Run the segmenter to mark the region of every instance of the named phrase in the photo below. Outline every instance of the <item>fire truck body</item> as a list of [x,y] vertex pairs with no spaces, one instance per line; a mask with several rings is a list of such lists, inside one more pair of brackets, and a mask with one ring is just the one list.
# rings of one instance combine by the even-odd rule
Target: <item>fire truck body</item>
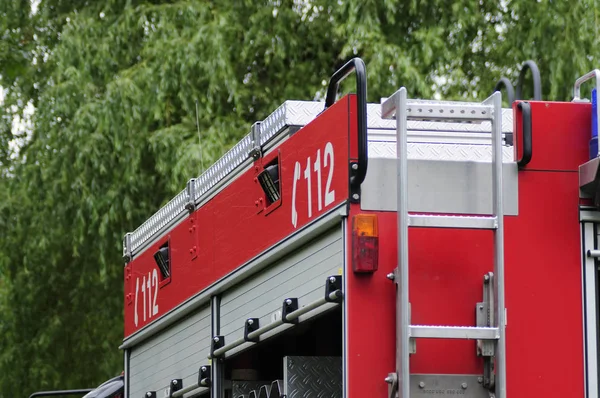
[[[579,167],[588,161],[592,106],[584,102],[515,101],[510,109],[501,109],[498,92],[482,103],[404,100],[404,88],[379,104],[366,104],[366,84],[362,61],[355,59],[332,77],[326,102],[287,101],[232,149],[124,241],[125,273],[125,396],[281,397],[311,396],[361,398],[462,396],[467,397],[598,397],[596,224],[600,216],[587,197],[596,175],[582,177]],[[335,99],[338,83],[354,69],[357,73],[357,94]]]

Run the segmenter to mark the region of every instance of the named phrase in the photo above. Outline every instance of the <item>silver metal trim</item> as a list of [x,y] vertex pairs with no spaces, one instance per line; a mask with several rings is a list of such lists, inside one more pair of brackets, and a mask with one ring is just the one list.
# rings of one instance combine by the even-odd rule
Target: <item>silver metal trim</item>
[[420,215],[411,215],[409,217],[409,225],[416,227],[456,228],[475,229],[496,229],[498,226],[498,220],[496,217],[474,216],[440,216],[428,214]]
[[129,348],[151,337],[208,302],[211,296],[222,292],[243,280],[255,274],[273,262],[299,247],[340,222],[345,217],[346,209],[346,204],[342,203],[317,219],[312,223],[299,230],[294,234],[284,239],[242,266],[233,271],[201,292],[166,313],[153,323],[131,335],[125,339],[119,349]]
[[[342,366],[343,364],[342,373],[342,398],[347,398],[347,393],[349,380],[348,375],[348,359],[347,355],[348,349],[347,321],[348,317],[347,310],[348,312],[347,297],[341,303],[342,307]],[[341,273],[342,277],[343,290],[347,295],[348,291],[346,272],[348,261],[348,242],[346,233],[348,226],[348,218],[342,218],[341,228],[343,255],[343,261]],[[346,206],[343,210],[347,210]]]
[[130,366],[130,362],[129,358],[130,354],[129,350],[125,350],[123,351],[124,361],[124,393],[124,397],[129,397],[129,386]]
[[[409,184],[409,212],[473,215],[490,215],[493,210],[492,181],[492,168],[490,162],[419,159],[408,159]],[[360,206],[362,210],[389,211],[397,211],[397,160],[393,158],[370,158],[366,178],[361,185],[362,195]],[[519,190],[518,167],[516,162],[505,162],[503,166],[504,180],[504,215],[518,215],[519,211],[518,194]]]
[[600,95],[600,70],[595,69],[582,76],[577,79],[574,85],[574,92],[573,90],[574,95],[573,102],[577,102],[581,101],[580,94],[580,88],[583,83],[588,80],[595,78],[596,82],[596,87],[598,95]]
[[500,92],[496,92],[484,102],[493,106],[495,119],[492,126],[493,148],[493,156],[492,161],[494,182],[493,187],[494,207],[493,216],[497,218],[497,226],[494,232],[494,282],[495,284],[494,289],[497,295],[495,315],[497,319],[495,319],[494,325],[499,328],[499,336],[498,345],[496,351],[496,379],[495,394],[496,398],[507,398],[506,385],[506,320],[504,263],[504,233],[503,190],[504,186],[502,168],[502,134],[501,123],[498,122],[499,116],[503,114],[501,105],[502,101]]
[[410,328],[410,337],[415,338],[428,338],[451,339],[462,339],[485,340],[497,340],[499,337],[499,329],[494,327],[469,327],[447,326],[417,325],[412,325]]
[[[584,315],[584,345],[585,353],[584,358],[587,363],[584,363],[586,383],[586,398],[598,398],[599,381],[598,368],[598,357],[597,334],[599,332],[597,328],[597,296],[599,288],[597,278],[597,263],[594,257],[586,255],[582,257],[582,288]],[[585,251],[599,252],[595,248],[594,223],[586,222],[583,226],[584,239],[583,243]]]
[[583,222],[596,222],[600,223],[600,212],[598,211],[594,208],[589,208],[581,207],[579,214],[580,214],[580,221]]
[[392,103],[395,109],[396,115],[401,112],[402,117],[396,117],[397,133],[398,177],[397,191],[398,209],[397,215],[398,221],[398,243],[399,271],[397,277],[399,277],[399,301],[397,305],[400,313],[399,332],[396,333],[400,340],[397,344],[397,371],[399,396],[408,398],[410,393],[410,313],[409,290],[409,272],[408,263],[409,259],[408,248],[408,229],[409,225],[408,212],[408,150],[407,125],[408,119],[406,113],[402,112],[408,107],[407,91],[403,86],[393,97]]

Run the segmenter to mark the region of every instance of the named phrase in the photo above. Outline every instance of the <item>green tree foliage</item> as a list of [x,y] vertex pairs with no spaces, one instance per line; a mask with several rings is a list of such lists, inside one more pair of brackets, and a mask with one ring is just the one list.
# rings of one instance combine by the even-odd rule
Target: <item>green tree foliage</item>
[[[122,357],[117,348],[122,338],[122,235],[140,224],[184,186],[187,179],[197,175],[214,160],[284,100],[323,98],[327,77],[351,57],[359,55],[367,62],[370,101],[377,102],[404,84],[413,96],[482,99],[489,95],[499,77],[506,74],[515,83],[520,62],[533,58],[542,70],[544,99],[569,100],[574,79],[598,65],[597,3],[593,0],[573,2],[510,0],[500,2],[468,0],[262,0],[178,0],[166,1],[120,0],[41,0],[34,14],[29,0],[3,0],[0,4],[0,85],[7,91],[0,115],[0,397],[24,396],[37,389],[92,387],[122,370]],[[29,136],[13,120],[28,120],[26,109],[34,109]],[[195,124],[196,100],[199,108],[200,141]],[[351,80],[344,85],[345,91],[353,89]]]

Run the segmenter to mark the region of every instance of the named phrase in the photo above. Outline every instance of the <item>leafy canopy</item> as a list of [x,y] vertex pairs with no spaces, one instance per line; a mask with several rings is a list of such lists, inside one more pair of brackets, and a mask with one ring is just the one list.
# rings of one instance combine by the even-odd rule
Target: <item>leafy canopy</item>
[[[122,337],[122,235],[138,226],[185,185],[186,180],[198,174],[284,100],[323,98],[328,77],[352,56],[361,56],[367,64],[370,101],[377,102],[404,84],[412,97],[485,98],[491,93],[496,81],[505,74],[515,83],[521,61],[535,59],[542,73],[544,99],[569,100],[574,79],[599,65],[596,1],[571,2],[510,0],[500,2],[468,0],[304,0],[234,1],[51,0],[33,1],[3,0],[0,4],[0,83],[5,95],[0,111],[0,374],[0,396],[20,396],[41,389],[90,387],[122,371],[122,355],[117,348]],[[196,132],[195,113],[197,100],[200,135]],[[352,90],[352,80],[344,84],[344,91]]]

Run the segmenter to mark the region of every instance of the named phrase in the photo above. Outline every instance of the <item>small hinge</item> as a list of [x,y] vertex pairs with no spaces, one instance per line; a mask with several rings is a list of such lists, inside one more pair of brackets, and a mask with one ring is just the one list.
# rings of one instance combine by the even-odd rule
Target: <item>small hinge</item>
[[209,387],[211,384],[211,366],[209,365],[204,365],[200,367],[199,371],[198,382],[198,386],[205,387]]
[[343,297],[342,288],[342,275],[335,275],[327,278],[325,289],[325,298],[326,302],[336,303],[340,303]]
[[358,169],[359,167],[357,162],[351,162],[349,170],[350,182],[350,203],[360,203],[361,193],[361,189],[360,184],[355,183],[356,178],[358,174]]
[[214,357],[214,353],[217,349],[222,348],[225,344],[225,337],[223,336],[215,336],[212,338],[211,351],[211,357]]
[[132,233],[126,233],[123,239],[123,258],[126,264],[130,262],[132,259],[132,252],[131,237]]
[[182,389],[183,387],[182,379],[172,379],[169,386],[168,393],[168,397],[171,398],[173,397],[173,393]]
[[244,330],[244,340],[247,342],[258,342],[260,338],[256,337],[252,339],[248,337],[249,334],[259,329],[259,318],[251,318],[246,320]]
[[249,154],[249,156],[255,160],[255,161],[262,157],[262,152],[260,144],[260,123],[262,122],[258,121],[253,124],[251,128],[252,148]]
[[297,324],[298,322],[298,318],[295,319],[289,322],[286,318],[287,316],[298,309],[298,299],[296,298],[288,298],[283,301],[282,315],[282,322],[285,323]]
[[185,207],[190,213],[194,211],[195,209],[195,197],[196,179],[192,177],[187,183],[186,189],[187,201],[185,205]]
[[156,392],[154,391],[149,391],[144,394],[144,398],[157,398]]

